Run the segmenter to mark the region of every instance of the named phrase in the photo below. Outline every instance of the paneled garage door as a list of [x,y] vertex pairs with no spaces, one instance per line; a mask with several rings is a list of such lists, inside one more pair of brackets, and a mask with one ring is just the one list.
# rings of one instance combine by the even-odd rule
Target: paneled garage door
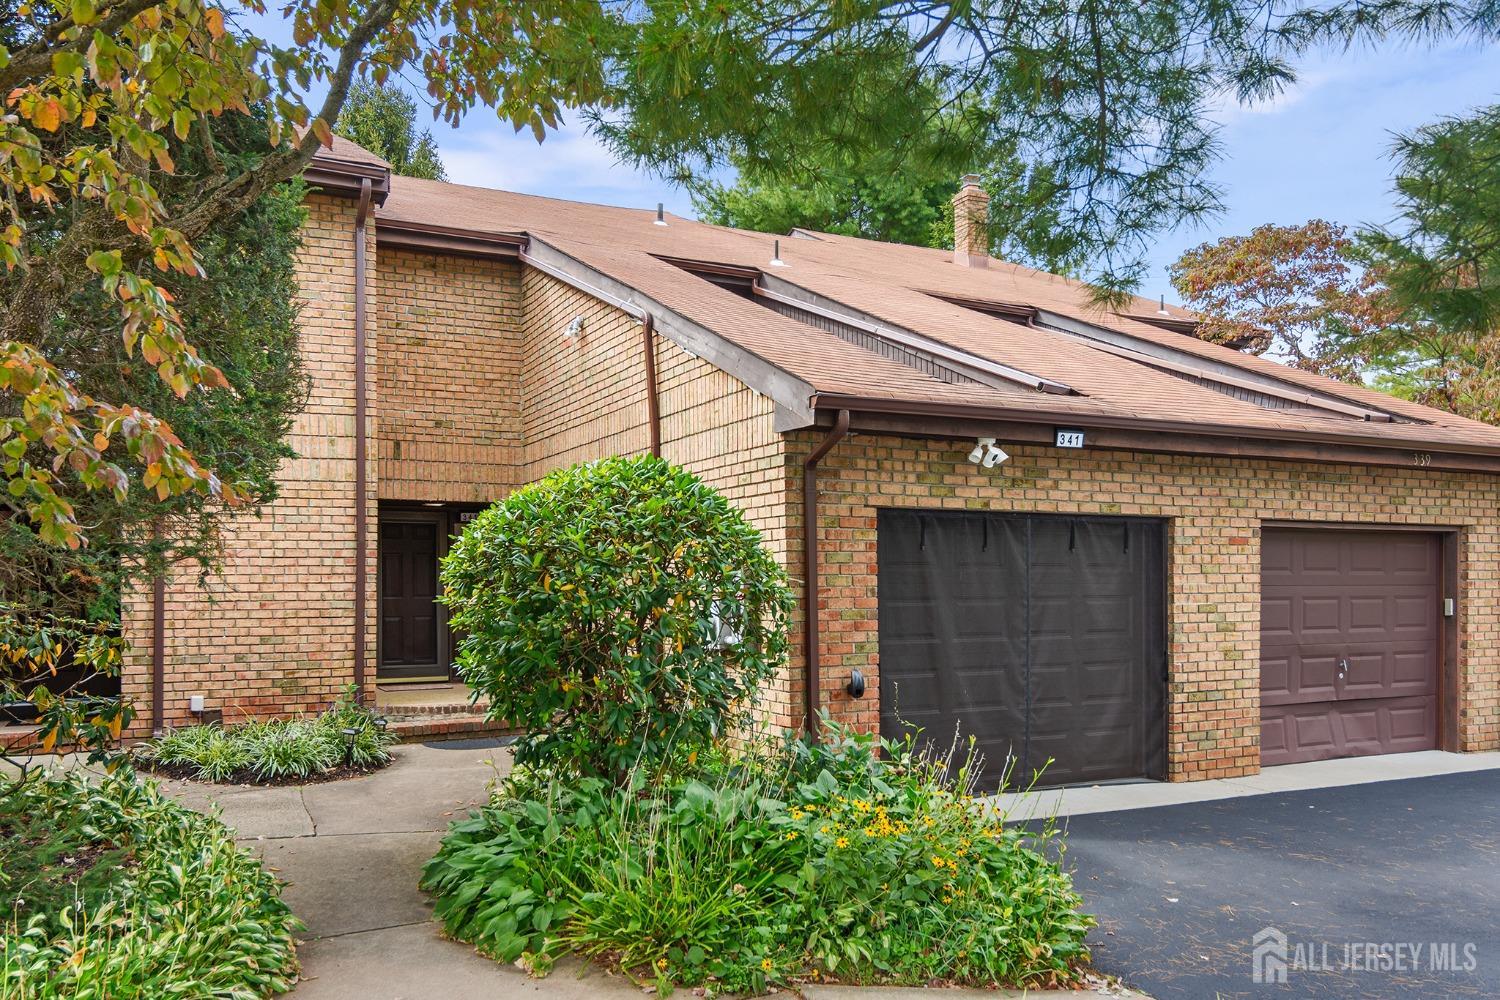
[[1441,653],[1441,547],[1437,535],[1406,532],[1267,528],[1262,538],[1262,616],[1261,635],[1262,765],[1269,765],[1339,757],[1414,751],[1436,748],[1439,664]]
[[1023,781],[1050,759],[1041,783],[1062,784],[1162,775],[1164,768],[1165,631],[1162,524],[1137,519],[930,513],[882,511],[878,523],[880,676],[882,733],[895,739],[916,728],[925,739],[945,749],[955,737],[975,737],[988,765],[980,783],[992,791],[1011,756]]

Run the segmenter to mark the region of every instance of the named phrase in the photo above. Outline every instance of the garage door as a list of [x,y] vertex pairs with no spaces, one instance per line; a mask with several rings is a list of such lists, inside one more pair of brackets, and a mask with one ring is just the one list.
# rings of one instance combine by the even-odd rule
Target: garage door
[[1165,647],[1162,526],[1143,520],[882,511],[878,522],[880,676],[882,733],[893,739],[917,729],[922,739],[941,748],[974,736],[987,764],[980,784],[992,791],[1012,756],[1020,776],[1044,767],[1043,785],[1161,776],[1164,768]]
[[1350,530],[1265,529],[1262,542],[1262,616],[1261,637],[1262,765],[1268,765],[1339,757],[1424,750],[1437,747],[1437,703],[1440,650],[1441,549],[1438,536],[1417,533]]

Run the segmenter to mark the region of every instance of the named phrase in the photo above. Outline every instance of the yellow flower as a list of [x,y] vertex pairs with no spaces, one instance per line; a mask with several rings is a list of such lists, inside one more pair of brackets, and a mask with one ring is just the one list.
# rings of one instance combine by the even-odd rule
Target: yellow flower
[[825,824],[820,827],[820,833],[825,834],[830,833],[833,829],[832,825]]
[[951,897],[945,894],[942,898],[942,902],[945,904],[950,904],[952,901]]
[[798,822],[804,818],[804,813],[799,809],[794,808],[790,813],[791,819]]
[[765,958],[761,960],[761,967],[763,971],[769,972],[774,968],[774,964],[770,958]]
[[861,812],[869,812],[871,807],[868,801],[861,799],[856,799],[853,804],[856,809]]
[[785,839],[789,841],[796,839],[798,835],[796,831],[788,831],[785,835]]
[[933,866],[941,870],[947,863],[945,859],[940,856],[934,855],[931,859]]
[[662,957],[657,960],[656,965],[659,970],[665,970],[668,966],[668,961],[666,957]]
[[849,847],[849,841],[847,837],[840,836],[835,842],[835,846],[841,849]]

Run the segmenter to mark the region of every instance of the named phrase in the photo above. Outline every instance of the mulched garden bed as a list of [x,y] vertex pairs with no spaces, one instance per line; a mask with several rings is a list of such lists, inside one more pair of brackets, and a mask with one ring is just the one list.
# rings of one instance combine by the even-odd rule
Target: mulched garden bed
[[362,777],[379,772],[389,766],[392,761],[379,765],[367,766],[341,765],[329,770],[304,776],[290,775],[267,777],[250,768],[244,768],[233,771],[224,781],[207,781],[198,777],[198,767],[186,764],[163,764],[147,760],[137,761],[137,768],[162,778],[208,785],[247,785],[273,787],[317,784]]

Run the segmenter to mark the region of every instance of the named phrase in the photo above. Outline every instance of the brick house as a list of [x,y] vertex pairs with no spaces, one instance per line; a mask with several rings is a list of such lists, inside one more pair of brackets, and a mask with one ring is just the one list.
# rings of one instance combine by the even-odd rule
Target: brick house
[[1353,754],[1500,749],[1500,430],[1198,341],[1191,313],[1141,300],[1119,312],[1099,312],[1076,282],[988,259],[976,226],[986,196],[970,183],[956,197],[956,253],[798,231],[778,239],[662,215],[399,177],[363,150],[341,141],[314,162],[300,267],[304,359],[314,382],[275,505],[231,530],[224,572],[204,591],[190,572],[128,602],[125,692],[143,706],[143,726],[187,723],[192,694],[229,718],[317,710],[353,681],[392,704],[408,684],[449,682],[452,643],[435,597],[437,560],[467,514],[558,467],[610,454],[654,451],[700,475],[743,509],[803,591],[795,655],[768,698],[772,722],[796,727],[814,706],[871,729],[915,723],[945,737],[960,723],[996,759],[1012,750],[1027,767],[1053,758],[1050,781],[1241,776],[1267,764]]

